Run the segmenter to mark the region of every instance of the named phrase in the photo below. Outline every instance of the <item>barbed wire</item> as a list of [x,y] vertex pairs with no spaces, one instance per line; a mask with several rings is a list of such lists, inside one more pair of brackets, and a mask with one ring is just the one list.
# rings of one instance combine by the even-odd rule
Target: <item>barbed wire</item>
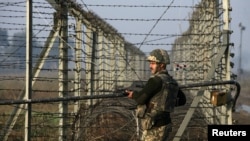
[[[192,64],[186,67],[187,70],[181,69],[176,72],[174,67],[168,70],[177,73],[202,74],[194,78],[190,77],[185,78],[185,81],[199,81],[204,78],[204,74],[208,71],[210,65],[206,63],[211,61],[216,54],[210,54],[203,58],[203,51],[202,47],[217,47],[223,43],[219,42],[222,33],[218,32],[212,32],[224,23],[216,18],[208,18],[209,13],[206,18],[196,18],[192,17],[180,18],[164,18],[160,15],[159,18],[122,18],[102,17],[102,19],[108,22],[113,21],[122,22],[147,23],[152,22],[156,24],[143,33],[135,32],[119,33],[124,36],[139,36],[145,40],[132,43],[130,44],[139,47],[144,46],[167,47],[178,46],[178,48],[169,49],[168,51],[178,53],[184,56],[182,53],[191,50],[197,50],[196,60],[184,59],[176,59],[171,62],[178,64]],[[80,70],[84,74],[88,73],[92,71],[95,73],[105,72],[110,75],[106,76],[104,75],[94,79],[80,78],[79,81],[83,87],[79,88],[84,95],[89,91],[84,83],[91,82],[99,83],[104,82],[110,85],[105,89],[101,87],[92,91],[96,94],[111,93],[113,88],[112,84],[120,82],[133,82],[133,80],[118,80],[110,74],[115,71],[122,73],[115,76],[118,78],[125,73],[123,66],[115,67],[116,63],[110,63],[115,61],[120,62],[124,61],[125,55],[121,50],[112,55],[110,49],[116,50],[119,43],[107,41],[106,37],[104,41],[96,41],[96,45],[102,45],[108,47],[103,49],[97,47],[96,52],[106,52],[102,56],[96,55],[96,62],[86,62],[91,57],[88,51],[86,51],[86,47],[89,43],[85,39],[91,40],[95,39],[88,33],[84,29],[76,32],[74,18],[69,14],[69,19],[73,21],[69,28],[68,35],[72,40],[72,44],[68,44],[67,48],[73,51],[80,50],[83,55],[79,58],[75,58],[75,53],[69,54],[65,59],[72,63],[81,62],[82,65],[77,71],[72,64],[69,69],[63,71],[70,73],[71,77],[64,82],[70,84],[69,90],[65,92],[71,95],[78,90],[73,87],[76,82],[73,80],[73,74]],[[4,95],[11,93],[12,97],[0,99],[5,101],[14,100],[18,97],[18,92],[23,91],[19,82],[24,86],[25,78],[25,52],[18,52],[25,49],[25,43],[20,44],[24,37],[20,34],[8,35],[0,35],[0,42],[4,42],[8,41],[10,45],[4,46],[1,45],[0,58],[0,83],[0,93]],[[33,92],[35,96],[39,95],[39,98],[43,97],[56,97],[59,92],[57,83],[58,81],[57,72],[62,70],[58,68],[58,59],[61,59],[57,53],[58,49],[58,44],[50,50],[55,54],[49,54],[47,58],[43,58],[48,64],[42,68],[36,68],[47,75],[31,78],[39,84],[34,86]],[[42,18],[43,22],[34,22],[33,29],[34,33],[33,39],[35,39],[33,49],[47,49],[50,47],[42,45],[48,40],[48,36],[43,34],[51,31],[53,26],[54,12],[53,8],[46,2],[39,1],[34,3],[35,12],[32,20],[36,21]],[[17,19],[25,19],[25,1],[20,2],[0,2],[0,19],[0,31],[21,32],[25,32],[26,24],[21,22],[16,22]],[[215,26],[211,24],[201,29],[212,28],[212,31],[204,30],[199,32],[173,33],[152,33],[158,22],[192,22],[197,24],[206,22],[211,23],[217,22],[218,24]],[[67,114],[60,114],[56,111],[47,111],[43,108],[31,108],[35,119],[44,118],[32,125],[38,131],[43,128],[50,129],[56,129],[61,128],[56,124],[48,124],[63,117],[67,117],[73,121],[77,113],[69,111]],[[203,9],[207,8],[200,5],[192,6],[174,5],[174,0],[168,5],[125,5],[119,4],[115,5],[107,4],[87,4],[82,0],[80,6],[90,11],[90,7],[117,8],[124,8],[129,9],[134,8],[155,9],[161,8],[165,9],[163,15],[170,9]],[[106,112],[104,108],[115,107],[123,108],[131,110],[129,106],[123,105],[118,99],[116,104],[108,104],[104,103],[99,105],[105,111],[97,111],[96,115],[100,115]],[[131,65],[131,73],[146,72],[150,72],[145,68],[134,68],[134,63],[144,62],[145,58],[140,57],[137,62],[129,61],[127,66]],[[170,43],[163,40],[170,38],[190,38],[196,39],[199,38],[200,42],[178,42]],[[96,70],[87,70],[85,64],[88,63],[97,66],[101,65],[106,66],[102,69]],[[201,120],[216,118],[212,115],[201,115],[193,117],[194,119]],[[45,105],[49,105],[53,107],[58,107],[57,103],[45,102],[42,104],[36,104],[33,106],[41,107]],[[220,68],[215,71],[218,74],[226,75],[223,71],[226,67],[220,64]],[[38,59],[40,52],[36,52],[32,54],[32,59]],[[57,137],[45,133],[41,136],[52,139]],[[74,45],[79,41],[83,47],[78,50]],[[76,37],[76,33],[83,33],[84,38],[80,39]],[[5,118],[13,114],[5,113],[1,117]],[[77,100],[73,101],[68,104],[72,108]],[[108,36],[113,36],[118,34],[110,31]],[[125,57],[133,58],[134,54],[130,53]],[[219,109],[219,114],[223,116],[227,116]],[[19,127],[23,124],[19,123],[15,130],[20,130]],[[10,108],[18,108],[18,105],[11,105]],[[206,36],[211,39],[207,40],[200,38]],[[193,64],[198,64],[201,66],[189,67]],[[200,104],[209,105],[205,100]],[[115,111],[121,113],[125,111],[119,109]],[[148,37],[158,37],[155,39],[151,39],[147,40]],[[177,80],[181,81],[184,79],[178,76]],[[88,126],[79,126],[79,128],[88,128]],[[71,128],[71,123],[64,128]],[[34,138],[42,135],[37,133]],[[214,49],[212,48],[206,48],[207,51]],[[96,20],[93,18],[87,18],[90,20]],[[124,123],[122,127],[126,127],[126,123]],[[111,120],[116,120],[114,116]],[[83,109],[87,111],[92,109]],[[15,8],[9,9],[10,6]],[[119,127],[116,131],[121,130]],[[7,40],[3,38],[7,36]],[[110,60],[107,62],[102,60]],[[88,120],[93,120],[88,117]],[[105,128],[99,126],[98,128]],[[23,108],[24,111],[28,110]],[[2,13],[8,13],[3,15]],[[210,108],[208,105],[206,108]],[[63,41],[68,43],[68,41]]]

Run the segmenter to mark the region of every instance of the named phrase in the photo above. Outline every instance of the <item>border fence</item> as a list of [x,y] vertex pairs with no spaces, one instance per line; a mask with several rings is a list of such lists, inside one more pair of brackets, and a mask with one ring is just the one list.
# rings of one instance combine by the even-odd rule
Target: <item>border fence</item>
[[[0,106],[0,139],[4,141],[11,140],[34,140],[38,141],[43,140],[75,141],[96,140],[139,140],[140,130],[139,122],[135,115],[134,111],[136,104],[122,95],[122,89],[132,86],[137,86],[141,87],[150,76],[148,64],[145,60],[147,54],[140,49],[134,44],[129,42],[112,26],[93,12],[87,11],[79,4],[73,0],[61,0],[27,1],[18,0],[11,2],[0,2],[0,11],[8,13],[15,16],[0,15],[1,54],[0,59]],[[177,37],[170,50],[171,64],[168,70],[179,83],[188,97],[188,103],[183,107],[178,107],[173,116],[175,129],[171,135],[171,140],[199,140],[206,139],[206,125],[211,124],[232,124],[232,113],[241,88],[235,80],[235,75],[230,71],[233,66],[230,57],[232,56],[230,38],[231,31],[229,27],[231,9],[229,0],[201,0],[195,7],[189,21],[189,29]]]

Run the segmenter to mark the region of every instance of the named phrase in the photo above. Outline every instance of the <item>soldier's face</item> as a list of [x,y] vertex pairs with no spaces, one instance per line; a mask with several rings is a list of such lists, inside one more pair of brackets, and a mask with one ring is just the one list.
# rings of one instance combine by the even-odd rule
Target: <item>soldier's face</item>
[[160,65],[160,64],[153,61],[150,61],[149,64],[150,69],[152,74],[155,74],[161,70]]

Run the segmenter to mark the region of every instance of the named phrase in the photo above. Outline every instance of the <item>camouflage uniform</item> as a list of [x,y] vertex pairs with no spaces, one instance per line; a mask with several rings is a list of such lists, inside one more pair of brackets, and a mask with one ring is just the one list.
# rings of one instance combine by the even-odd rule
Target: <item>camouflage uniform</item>
[[171,123],[165,126],[162,126],[157,128],[153,128],[148,130],[144,130],[142,136],[142,140],[149,141],[167,141],[169,134],[172,130],[172,126]]
[[[165,72],[167,71],[163,71],[157,74],[153,77],[159,77],[161,78],[163,83],[161,91],[157,92],[150,100],[147,107],[146,112],[142,118],[141,117],[141,122],[142,126],[144,129],[142,137],[143,140],[148,141],[166,141],[169,135],[169,134],[172,130],[172,124],[171,120],[170,113],[174,111],[178,90],[178,85],[176,81]],[[147,120],[150,120],[151,124],[152,125],[148,126],[149,121]],[[144,128],[145,126],[149,128]]]
[[[132,98],[136,101],[138,105],[137,110],[137,115],[141,123],[141,126],[143,130],[142,140],[149,141],[166,141],[172,129],[172,125],[171,120],[170,113],[173,112],[176,100],[177,95],[179,88],[177,82],[170,76],[166,70],[162,70],[164,71],[158,72],[149,79],[146,85],[142,90],[138,92],[134,90]],[[168,57],[167,51],[160,49],[156,49],[151,52],[147,60],[150,61],[154,61],[158,63],[170,64],[169,55]]]

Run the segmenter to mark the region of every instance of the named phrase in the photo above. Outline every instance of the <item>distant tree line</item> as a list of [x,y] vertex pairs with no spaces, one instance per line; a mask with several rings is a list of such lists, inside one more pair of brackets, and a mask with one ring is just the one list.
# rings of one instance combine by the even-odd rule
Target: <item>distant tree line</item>
[[[26,50],[26,33],[25,31],[14,33],[11,37],[8,35],[8,31],[0,29],[0,69],[23,69],[25,68]],[[44,68],[49,69],[57,68],[58,66],[58,59],[59,49],[58,51],[59,43],[59,39],[57,38],[53,45],[52,49],[50,51],[49,55],[46,59],[45,63]],[[32,38],[32,55],[33,63],[34,65],[37,61],[39,57],[42,50],[43,50],[46,39],[42,40],[38,40],[38,38]],[[69,58],[72,58],[72,49],[69,49]],[[69,44],[74,44],[74,42],[70,40]]]

